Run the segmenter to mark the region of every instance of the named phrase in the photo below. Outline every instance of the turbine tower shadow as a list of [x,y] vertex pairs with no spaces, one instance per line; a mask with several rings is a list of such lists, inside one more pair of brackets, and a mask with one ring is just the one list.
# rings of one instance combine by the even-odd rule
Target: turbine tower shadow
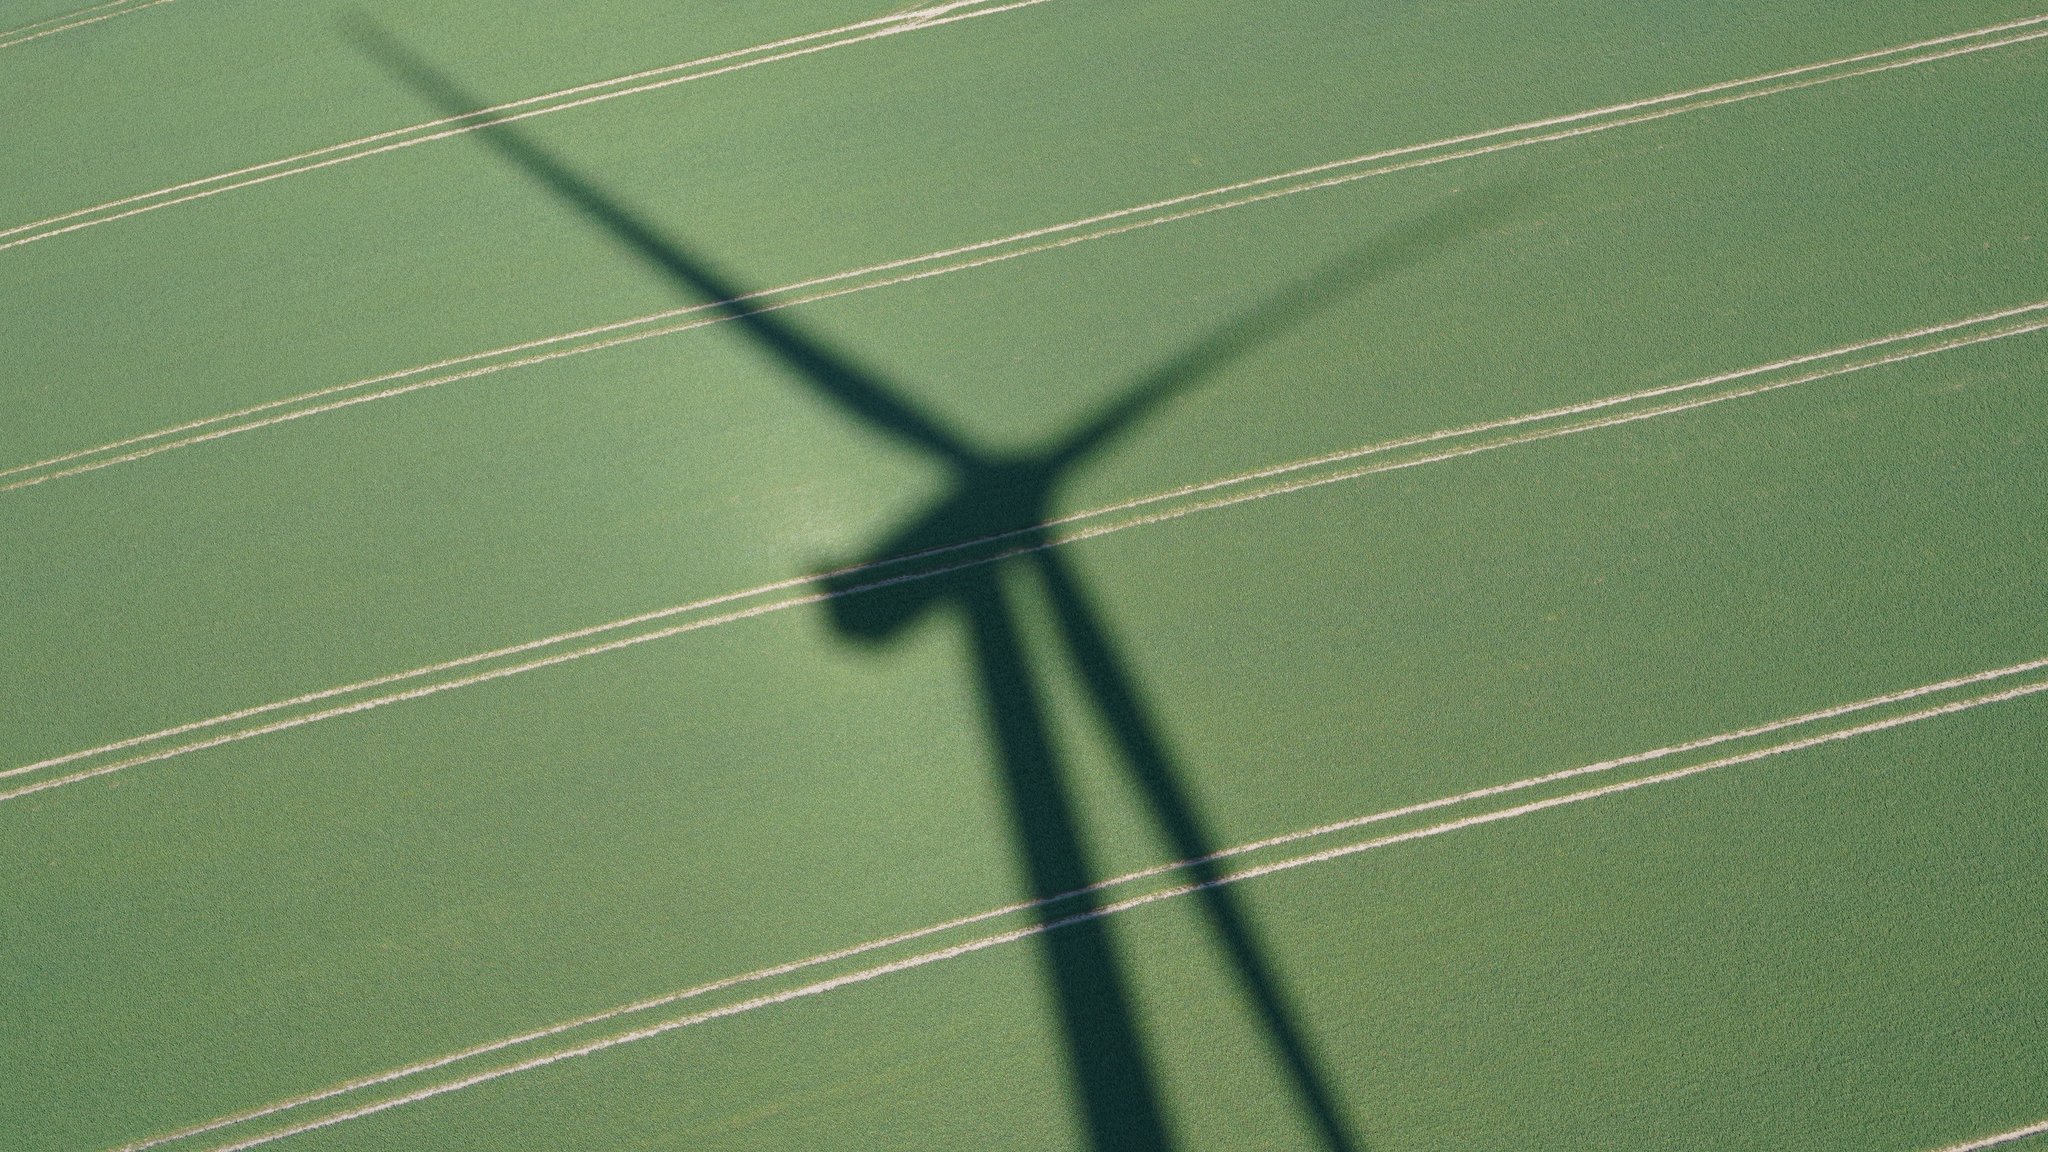
[[[1069,433],[1033,452],[995,453],[976,447],[873,373],[780,315],[749,303],[746,291],[503,122],[474,118],[483,141],[780,360],[813,393],[860,423],[944,462],[952,485],[933,507],[873,550],[869,565],[824,581],[835,629],[850,639],[882,644],[929,614],[950,610],[964,623],[982,705],[1009,810],[1011,835],[1044,932],[1039,936],[1082,1126],[1100,1151],[1171,1148],[1168,1119],[1125,969],[1090,886],[1096,881],[1064,763],[1055,746],[1038,673],[1023,639],[1006,569],[1021,567],[1042,587],[1061,643],[1122,766],[1178,858],[1195,861],[1191,879],[1199,885],[1222,877],[1213,838],[1188,793],[1160,725],[1091,598],[1061,553],[1049,525],[1059,485],[1172,399],[1364,281],[1415,263],[1501,215],[1506,196],[1474,197],[1463,208],[1437,210],[1323,267],[1144,375]],[[1354,1152],[1360,1145],[1264,944],[1231,886],[1201,887],[1203,917],[1318,1143],[1330,1152]],[[356,38],[374,58],[450,116],[468,116],[482,104],[379,30],[360,29]],[[995,538],[1003,542],[999,552],[876,581],[872,568]]]

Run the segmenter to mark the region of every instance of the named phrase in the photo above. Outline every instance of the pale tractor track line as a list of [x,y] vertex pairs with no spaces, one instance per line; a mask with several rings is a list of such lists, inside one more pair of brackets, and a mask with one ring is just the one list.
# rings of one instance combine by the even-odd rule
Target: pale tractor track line
[[[6,769],[0,778],[22,781],[0,794],[1,803],[185,755],[756,617],[988,564],[1043,547],[1062,546],[1133,528],[1342,482],[1669,415],[2048,329],[2048,300],[1684,382],[1408,437],[1258,469],[1076,513],[1037,526],[853,567],[785,579],[492,650],[259,705]],[[824,580],[859,575],[872,578],[833,592],[796,592]],[[1042,534],[1046,543],[1019,545],[1021,539]]]
[[111,2],[95,5],[0,33],[0,50],[98,23],[170,2],[166,0],[111,0]]
[[1543,143],[1555,142],[1850,78],[2048,38],[2048,15],[2026,21],[1621,104],[1346,158],[916,256],[874,264],[743,295],[733,300],[685,306],[457,357],[290,396],[0,470],[0,494],[370,402],[710,326],[730,319],[723,309],[740,301],[762,311],[798,306],[980,267],[1292,195]]
[[1934,1152],[1981,1152],[1986,1149],[2008,1145],[2037,1136],[2048,1135],[2048,1119],[2043,1119],[2022,1127],[1946,1146]]
[[[227,1136],[213,1152],[236,1152],[690,1026],[808,997],[1042,934],[1084,919],[1110,915],[1203,890],[1698,775],[2048,691],[2048,681],[2031,675],[2048,668],[2048,658],[2038,658],[1625,756],[1479,788],[1245,843],[1203,857],[1174,861],[1124,874],[1060,896],[1008,905],[615,1007],[221,1117],[122,1146],[114,1152],[133,1152]],[[1332,846],[1311,847],[1357,830],[1524,792],[1541,798]],[[1558,792],[1558,784],[1674,759],[1678,766],[1575,791]],[[348,1105],[240,1140],[232,1132],[336,1102]],[[672,1017],[662,1011],[684,1002],[760,986],[770,989]],[[1098,910],[1062,917],[1057,909],[1087,894],[1117,897]],[[1172,880],[1199,869],[1213,873],[1210,880],[1146,885],[1146,881]],[[874,959],[919,941],[923,950],[878,963]],[[976,936],[961,930],[997,923],[1015,925]],[[1285,857],[1274,850],[1304,846],[1313,850]],[[1991,1147],[1976,1141],[1944,1152]],[[365,1100],[376,1089],[396,1090],[392,1094]],[[492,1056],[511,1062],[478,1068]],[[1694,755],[1711,750],[1721,753],[1702,762]],[[816,970],[849,969],[819,979]],[[865,957],[858,968],[843,963]],[[2019,1138],[2008,1132],[1993,1142]],[[808,973],[801,982],[783,979]]]
[[98,204],[0,230],[0,251],[281,179],[472,132],[488,127],[560,112],[840,48],[1042,4],[1050,0],[957,0],[947,3],[881,17],[492,106],[460,116],[445,117],[358,138],[287,157]]
[[103,2],[49,17],[0,32],[0,41],[19,35],[32,32],[94,13],[104,12],[109,9],[128,7],[139,0],[106,0]]

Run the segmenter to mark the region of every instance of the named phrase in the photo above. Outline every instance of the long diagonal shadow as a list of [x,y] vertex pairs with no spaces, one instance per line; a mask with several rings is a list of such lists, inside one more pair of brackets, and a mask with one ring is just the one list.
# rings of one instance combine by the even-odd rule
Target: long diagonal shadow
[[[981,450],[945,427],[878,376],[782,317],[748,304],[738,286],[504,123],[483,125],[481,139],[781,360],[814,393],[866,426],[940,458],[952,469],[953,486],[933,507],[875,549],[872,560],[888,561],[999,534],[1014,538],[1001,558],[864,588],[854,576],[826,580],[834,625],[848,639],[885,642],[931,611],[952,610],[964,623],[1026,884],[1041,904],[1042,946],[1082,1123],[1097,1150],[1168,1149],[1172,1142],[1163,1101],[1124,968],[1089,885],[1096,880],[1062,761],[1054,745],[1044,699],[1003,570],[1023,563],[1042,586],[1068,656],[1136,789],[1179,858],[1196,860],[1194,880],[1217,879],[1213,839],[1187,792],[1159,724],[1098,612],[1046,529],[1058,484],[1167,401],[1274,337],[1341,293],[1421,259],[1503,214],[1508,196],[1472,197],[1458,210],[1440,209],[1327,265],[1141,377],[1066,435],[1031,453],[999,454]],[[1266,947],[1229,886],[1202,888],[1204,916],[1309,1125],[1329,1152],[1353,1152],[1358,1143]],[[366,51],[450,115],[462,116],[483,105],[388,37],[371,29],[357,35]]]

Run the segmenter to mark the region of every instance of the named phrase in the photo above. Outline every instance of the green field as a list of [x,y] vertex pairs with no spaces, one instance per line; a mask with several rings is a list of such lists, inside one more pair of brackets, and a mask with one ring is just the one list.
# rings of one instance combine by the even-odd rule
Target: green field
[[1,5],[0,408],[0,1149],[1325,1149],[2048,1149],[2048,120],[2048,11],[2005,2],[1850,4],[991,0],[899,7],[849,0],[568,5],[16,0]]

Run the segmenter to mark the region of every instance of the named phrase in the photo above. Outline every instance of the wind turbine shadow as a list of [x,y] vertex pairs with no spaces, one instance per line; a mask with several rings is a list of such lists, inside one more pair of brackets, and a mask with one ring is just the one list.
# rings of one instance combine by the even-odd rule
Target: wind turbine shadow
[[[1055,630],[1119,762],[1177,857],[1191,860],[1195,883],[1220,879],[1215,842],[1182,781],[1184,775],[1124,656],[1048,527],[1059,486],[1164,405],[1364,282],[1413,264],[1504,215],[1511,196],[1471,196],[1459,207],[1439,209],[1325,265],[1130,383],[1072,430],[1036,450],[1004,454],[977,448],[873,372],[782,316],[748,303],[741,287],[504,123],[478,119],[479,138],[780,360],[803,386],[862,425],[944,461],[951,484],[934,504],[872,550],[868,563],[823,581],[834,627],[849,640],[884,644],[930,613],[951,611],[963,625],[1025,884],[1039,904],[1044,962],[1066,1048],[1072,1091],[1088,1138],[1097,1150],[1168,1149],[1173,1143],[1164,1101],[1125,969],[1090,885],[1097,881],[1065,764],[1053,740],[1039,671],[1023,638],[1009,569],[1035,580],[1051,608]],[[1331,1152],[1354,1152],[1360,1144],[1262,939],[1230,886],[1208,885],[1199,889],[1205,921],[1319,1145]],[[483,105],[380,31],[360,28],[355,36],[367,53],[449,115],[464,116]],[[878,582],[872,568],[990,538],[1006,539],[999,554],[941,562]]]

